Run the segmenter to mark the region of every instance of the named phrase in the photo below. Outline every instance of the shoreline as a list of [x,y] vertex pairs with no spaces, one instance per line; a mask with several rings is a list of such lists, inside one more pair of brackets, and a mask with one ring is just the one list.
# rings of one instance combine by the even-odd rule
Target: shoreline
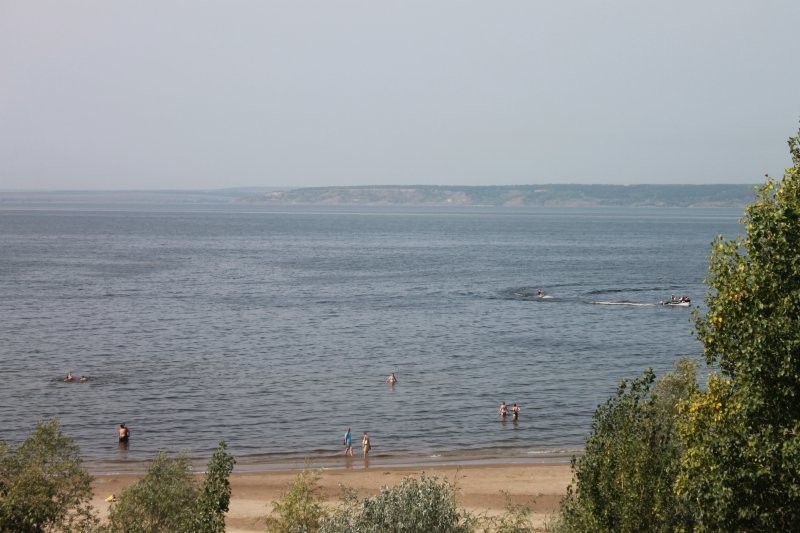
[[[301,471],[305,469],[320,470],[359,470],[372,468],[410,468],[447,467],[455,465],[473,466],[549,464],[570,464],[573,457],[581,457],[583,450],[563,451],[541,451],[522,453],[514,453],[468,452],[464,451],[430,455],[386,454],[371,454],[366,466],[361,456],[345,457],[340,453],[301,457],[266,457],[257,455],[241,457],[236,456],[235,472],[252,472]],[[92,476],[137,475],[144,475],[155,456],[147,459],[106,461],[100,460],[84,460],[83,465]],[[206,458],[190,457],[190,463],[195,473],[204,472],[211,454]],[[171,457],[178,454],[168,453]]]
[[[319,486],[323,501],[326,506],[338,505],[343,486],[354,489],[360,498],[377,494],[382,487],[398,485],[405,476],[435,476],[456,485],[459,506],[476,515],[496,516],[503,513],[508,502],[529,506],[532,512],[530,517],[536,531],[543,530],[550,517],[556,512],[572,478],[570,461],[536,461],[517,462],[499,458],[493,462],[463,460],[444,463],[403,463],[399,457],[397,462],[388,463],[379,458],[370,458],[366,466],[361,458],[357,457],[337,466],[323,467],[265,464],[249,465],[236,465],[230,479],[232,492],[229,512],[226,516],[226,532],[241,533],[266,530],[265,516],[270,512],[273,502],[281,497],[300,472],[306,468],[320,473]],[[111,494],[118,496],[123,490],[142,477],[142,473],[94,474],[92,503],[104,519],[111,504],[104,500]]]

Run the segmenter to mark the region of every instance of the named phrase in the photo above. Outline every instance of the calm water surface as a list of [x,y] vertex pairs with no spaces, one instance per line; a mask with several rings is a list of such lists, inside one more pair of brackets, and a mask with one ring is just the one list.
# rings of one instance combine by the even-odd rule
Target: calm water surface
[[[612,394],[620,379],[635,377],[650,366],[662,374],[680,357],[701,358],[701,347],[692,334],[690,310],[652,305],[673,293],[688,294],[701,304],[710,242],[716,234],[738,234],[741,210],[650,210],[328,209],[137,207],[105,209],[74,206],[70,208],[0,208],[0,356],[5,380],[0,390],[0,440],[19,442],[39,420],[54,417],[76,438],[87,461],[111,465],[151,458],[157,451],[183,451],[202,458],[223,438],[240,461],[324,460],[340,454],[344,429],[370,432],[375,457],[441,456],[532,457],[579,450],[588,433],[594,408]],[[519,422],[499,421],[497,409],[501,400],[523,407]],[[128,450],[119,450],[114,432],[121,421],[131,426],[132,440]],[[87,384],[60,382],[66,372],[91,375]],[[383,380],[393,370],[400,382],[391,388]],[[542,300],[534,296],[540,287],[553,297]]]

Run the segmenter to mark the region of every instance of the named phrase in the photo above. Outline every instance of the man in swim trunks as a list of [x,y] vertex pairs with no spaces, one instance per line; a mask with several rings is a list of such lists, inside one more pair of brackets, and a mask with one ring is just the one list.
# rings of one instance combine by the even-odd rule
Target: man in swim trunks
[[502,401],[499,409],[499,413],[501,418],[505,418],[506,417],[508,413],[506,403],[505,401]]
[[520,410],[520,408],[517,403],[514,403],[512,407],[512,417],[515,422],[518,418]]
[[124,423],[121,423],[118,432],[118,438],[120,443],[127,443],[129,439],[130,434],[129,430]]

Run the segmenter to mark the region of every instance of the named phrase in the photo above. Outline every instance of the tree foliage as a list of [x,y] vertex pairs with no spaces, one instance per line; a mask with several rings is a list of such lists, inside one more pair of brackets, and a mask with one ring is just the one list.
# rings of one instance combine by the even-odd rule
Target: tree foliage
[[193,519],[196,507],[197,491],[192,478],[188,456],[182,455],[173,458],[162,452],[155,459],[143,478],[126,489],[115,504],[110,507],[108,528],[110,532],[129,533],[160,532],[188,532],[193,530]]
[[16,450],[5,443],[0,443],[0,531],[31,532],[58,531],[88,531],[97,525],[97,518],[90,504],[92,495],[91,478],[82,465],[77,444],[62,432],[56,420],[39,423],[30,436]]
[[744,219],[746,235],[729,240],[719,237],[714,241],[710,258],[706,316],[696,315],[696,328],[709,364],[718,365],[720,373],[710,379],[707,391],[697,393],[681,407],[680,437],[686,448],[676,490],[697,518],[699,530],[765,530],[784,531],[800,529],[800,134],[788,140],[794,166],[787,169],[781,183],[769,178],[757,191],[756,202],[746,209]]
[[445,480],[423,475],[419,477],[405,477],[396,487],[383,487],[377,495],[359,501],[352,499],[325,519],[322,523],[320,531],[327,533],[357,532],[362,533],[398,533],[405,532],[414,533],[422,531],[434,533],[464,533],[473,531],[477,520],[457,505],[457,491],[455,486]]
[[313,532],[319,531],[320,524],[326,513],[326,509],[323,507],[319,484],[320,474],[314,471],[304,470],[297,477],[287,491],[279,500],[273,503],[272,511],[267,518],[268,530],[279,533],[290,533]]
[[658,381],[651,369],[631,382],[623,381],[613,396],[595,412],[591,433],[586,443],[584,456],[573,460],[573,480],[562,503],[559,519],[553,529],[567,531],[670,531],[690,521],[674,494],[673,485],[677,473],[681,451],[675,431],[677,413],[676,404],[696,390],[695,363],[689,360],[680,360],[675,370]]
[[206,533],[223,533],[231,494],[229,478],[236,460],[226,452],[226,444],[221,441],[210,459],[204,481],[199,489],[195,482],[188,457],[182,454],[174,458],[162,453],[157,456],[143,478],[126,489],[115,504],[110,508],[109,519],[106,529],[110,532],[128,533],[151,532],[179,533],[183,532]]
[[199,533],[225,533],[225,516],[229,509],[231,490],[229,479],[235,463],[235,458],[226,452],[226,443],[221,441],[210,459],[204,483],[198,498],[194,530]]

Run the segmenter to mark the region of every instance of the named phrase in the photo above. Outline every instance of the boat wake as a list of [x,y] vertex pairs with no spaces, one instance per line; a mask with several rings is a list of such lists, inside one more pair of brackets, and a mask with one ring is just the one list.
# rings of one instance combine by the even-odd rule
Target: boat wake
[[623,302],[603,301],[593,301],[590,303],[597,305],[623,306],[640,307],[653,307],[658,304],[646,303],[627,302],[621,301]]

